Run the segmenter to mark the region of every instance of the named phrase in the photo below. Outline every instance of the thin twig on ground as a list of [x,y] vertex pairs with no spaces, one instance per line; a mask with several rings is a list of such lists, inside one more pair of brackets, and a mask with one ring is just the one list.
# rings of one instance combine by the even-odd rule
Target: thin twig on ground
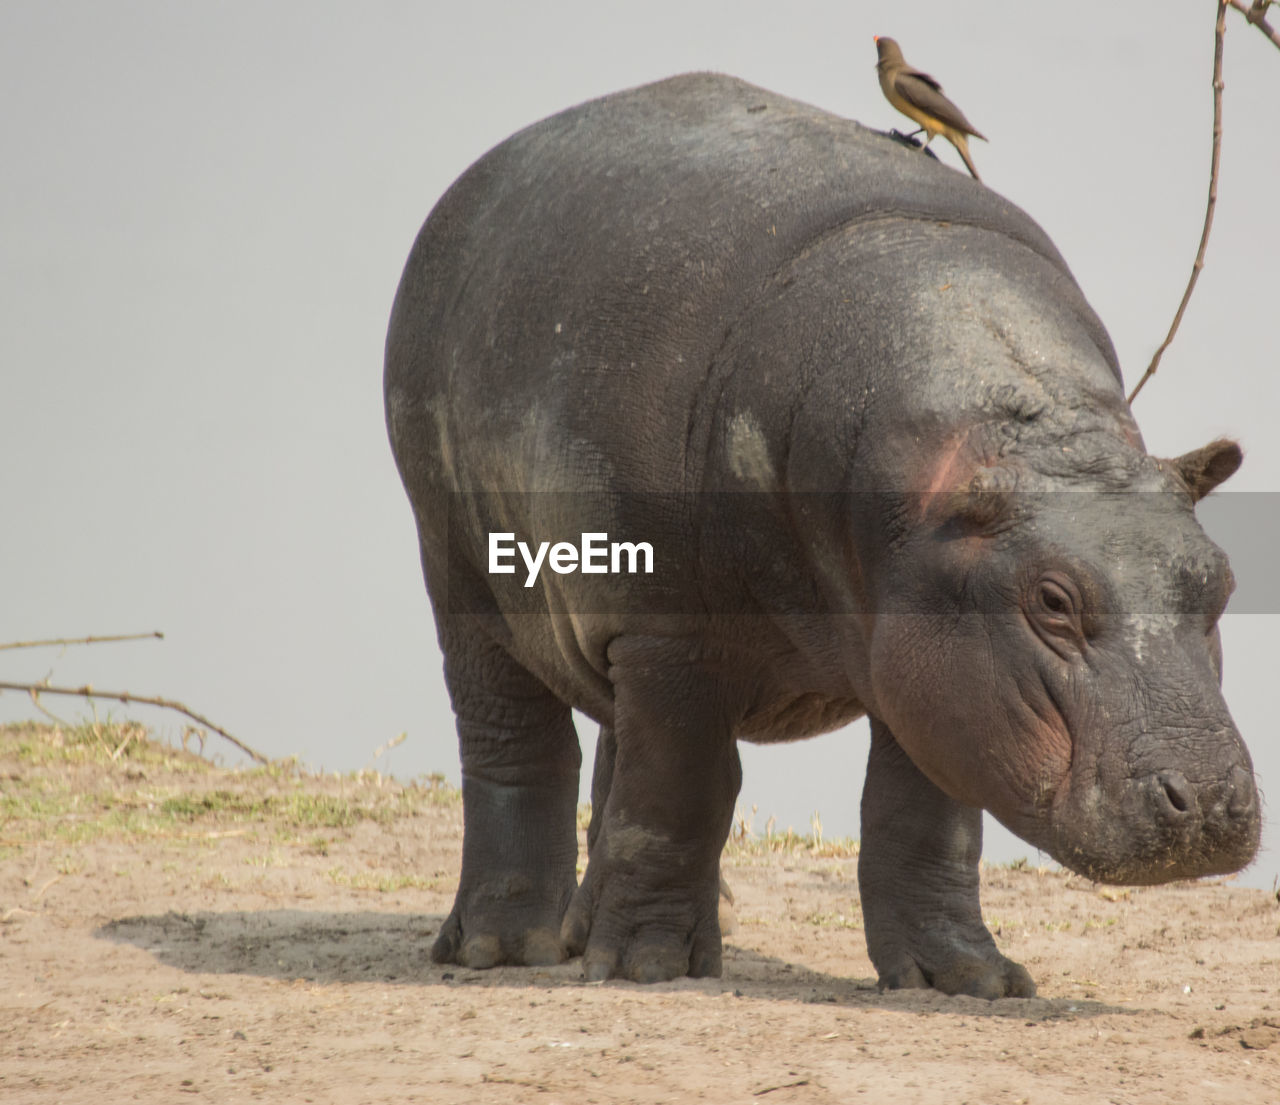
[[29,900],[33,905],[39,902],[49,888],[64,877],[63,873],[58,873],[46,881],[39,889],[29,896]]
[[226,739],[258,763],[265,765],[271,763],[268,758],[204,717],[196,713],[180,702],[156,696],[145,696],[124,692],[99,691],[88,685],[77,688],[57,687],[42,683],[24,683],[0,682],[0,691],[9,690],[26,691],[37,704],[39,696],[45,694],[76,696],[92,700],[96,698],[107,698],[127,704],[131,702],[159,707],[179,712]]
[[57,725],[67,728],[71,728],[73,723],[57,716],[50,711],[41,703],[33,698],[33,704],[37,710]]

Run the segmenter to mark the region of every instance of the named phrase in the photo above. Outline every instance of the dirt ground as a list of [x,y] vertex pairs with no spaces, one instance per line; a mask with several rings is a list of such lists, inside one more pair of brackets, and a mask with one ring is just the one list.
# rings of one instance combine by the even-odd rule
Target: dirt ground
[[1218,882],[1121,891],[1024,864],[984,871],[984,912],[1002,950],[1029,967],[1042,996],[990,1002],[918,992],[878,994],[864,944],[855,875],[856,845],[774,834],[731,843],[723,866],[737,897],[738,928],[726,941],[724,978],[650,986],[583,983],[578,960],[556,968],[477,971],[431,964],[427,951],[450,906],[460,863],[461,803],[438,779],[402,785],[375,775],[315,778],[288,766],[234,773],[149,741],[139,728],[88,725],[66,730],[32,726],[0,728],[0,1102],[224,1102],[767,1102],[772,1105],[848,1102],[1280,1103],[1280,906],[1273,894]]

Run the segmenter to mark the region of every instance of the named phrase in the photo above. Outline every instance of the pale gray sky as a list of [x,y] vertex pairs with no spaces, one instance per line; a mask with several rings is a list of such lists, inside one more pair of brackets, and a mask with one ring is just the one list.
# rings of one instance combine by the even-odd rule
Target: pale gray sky
[[[1193,259],[1205,202],[1210,133],[1213,3],[1201,0],[1145,5],[1086,0],[1066,6],[1010,2],[818,3],[704,2],[282,3],[243,6],[9,1],[0,7],[0,571],[0,640],[163,628],[166,641],[0,656],[0,675],[177,696],[272,756],[296,754],[315,767],[355,769],[401,730],[409,739],[378,762],[401,777],[435,770],[457,780],[456,745],[409,515],[384,436],[380,381],[385,322],[408,247],[434,201],[475,158],[518,128],[586,98],[692,69],[719,69],[880,128],[908,126],[880,97],[872,34],[898,37],[910,62],[934,74],[991,142],[972,145],[983,180],[1032,214],[1054,238],[1116,342],[1128,380],[1136,380],[1169,323]],[[1135,409],[1151,451],[1172,454],[1224,433],[1241,438],[1248,454],[1232,492],[1206,521],[1232,555],[1242,586],[1224,623],[1227,697],[1267,789],[1280,774],[1272,692],[1280,619],[1270,555],[1280,538],[1275,276],[1280,233],[1272,216],[1280,155],[1273,140],[1280,54],[1232,11],[1227,35],[1225,140],[1218,212],[1206,268],[1179,337]],[[744,751],[744,807],[802,829],[819,810],[826,833],[856,835],[866,734],[863,725],[804,744]],[[1268,823],[1265,852],[1245,881],[1269,887],[1280,868],[1280,830]],[[988,829],[989,858],[1035,854],[1000,829]],[[23,695],[0,695],[0,721],[34,715]],[[168,734],[182,731],[177,716],[130,710]],[[64,717],[84,711],[78,702],[47,700]],[[583,727],[589,765],[595,727]]]

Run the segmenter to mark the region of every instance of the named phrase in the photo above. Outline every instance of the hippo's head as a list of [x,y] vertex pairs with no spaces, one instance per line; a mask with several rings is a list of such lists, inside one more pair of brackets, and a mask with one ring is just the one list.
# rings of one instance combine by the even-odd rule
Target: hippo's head
[[975,458],[949,490],[927,495],[884,568],[884,583],[873,636],[871,666],[879,713],[920,768],[955,799],[987,808],[1010,829],[1075,871],[1106,882],[1149,883],[1235,871],[1253,859],[1261,824],[1250,758],[1222,699],[1218,621],[1234,585],[1225,554],[1208,539],[1194,517],[1193,504],[1235,471],[1242,456],[1234,442],[1219,441],[1175,460],[1158,460],[1135,448],[1082,480],[1046,479],[1043,471]]

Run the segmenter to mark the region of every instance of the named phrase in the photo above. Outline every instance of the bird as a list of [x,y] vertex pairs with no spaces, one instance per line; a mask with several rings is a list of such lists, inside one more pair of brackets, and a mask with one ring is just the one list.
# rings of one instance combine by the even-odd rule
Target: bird
[[943,94],[940,84],[931,76],[908,65],[897,42],[892,38],[876,35],[875,40],[878,53],[877,71],[881,89],[891,105],[914,121],[927,133],[924,149],[936,135],[941,134],[956,148],[974,179],[981,180],[969,154],[967,136],[971,135],[985,141],[986,137],[976,130],[957,106]]

